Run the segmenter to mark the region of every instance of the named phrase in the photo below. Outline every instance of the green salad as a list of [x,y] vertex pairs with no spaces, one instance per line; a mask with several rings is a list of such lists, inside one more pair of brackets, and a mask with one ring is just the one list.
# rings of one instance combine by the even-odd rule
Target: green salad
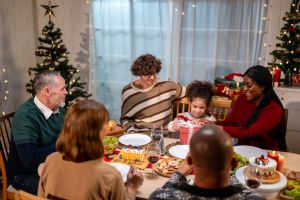
[[241,167],[245,166],[249,162],[247,158],[235,152],[234,151],[234,155],[233,159],[231,172],[234,172]]
[[288,182],[286,188],[283,189],[283,194],[292,198],[295,200],[300,200],[300,183],[294,180],[288,180]]
[[117,138],[113,136],[105,136],[103,140],[104,150],[104,154],[109,154],[107,155],[113,154],[116,148],[117,148],[118,142],[118,138]]

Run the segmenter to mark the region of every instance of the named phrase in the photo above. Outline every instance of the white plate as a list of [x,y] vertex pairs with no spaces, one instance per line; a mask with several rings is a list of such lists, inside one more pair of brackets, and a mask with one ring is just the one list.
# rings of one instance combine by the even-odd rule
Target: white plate
[[126,182],[127,180],[127,175],[129,171],[130,167],[131,166],[119,163],[108,163],[117,169],[121,174],[123,179],[123,182]]
[[190,149],[189,150],[189,145],[178,145],[174,146],[169,149],[169,153],[173,156],[178,158],[185,159]]
[[[280,176],[280,180],[276,183],[270,184],[262,184],[256,189],[254,190],[260,193],[265,196],[272,196],[276,194],[287,185],[287,180],[285,176],[282,173],[278,172]],[[239,168],[236,172],[236,176],[240,183],[244,185],[246,185],[243,170],[244,170],[246,166]]]
[[244,145],[239,145],[241,146],[234,146],[234,151],[239,154],[243,156],[248,158],[248,159],[252,157],[258,157],[262,155],[267,156],[267,152],[266,151],[262,149],[257,147]]
[[148,136],[143,134],[127,134],[125,135],[124,135],[119,138],[119,142],[124,145],[140,146],[145,145],[151,142],[151,137]]

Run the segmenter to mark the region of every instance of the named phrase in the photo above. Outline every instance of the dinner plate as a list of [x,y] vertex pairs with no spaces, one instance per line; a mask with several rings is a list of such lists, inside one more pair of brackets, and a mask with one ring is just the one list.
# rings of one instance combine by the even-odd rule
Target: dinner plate
[[[270,184],[262,184],[256,189],[254,190],[260,193],[264,196],[271,196],[275,195],[282,189],[287,185],[287,180],[285,176],[282,173],[278,172],[280,176],[280,180],[276,183]],[[240,183],[246,186],[245,179],[243,171],[244,170],[246,166],[239,168],[236,172],[236,176]]]
[[143,134],[127,134],[125,135],[124,135],[119,138],[119,142],[124,145],[140,146],[145,145],[151,142],[151,137],[148,136]]
[[121,174],[123,179],[123,182],[126,182],[127,180],[127,175],[129,171],[130,167],[131,166],[119,163],[108,163],[117,169]]
[[248,158],[248,159],[252,157],[257,157],[262,155],[267,156],[267,152],[264,150],[260,148],[252,146],[242,145],[238,145],[240,146],[234,146],[234,151],[239,154],[243,156]]
[[174,146],[169,149],[169,153],[173,156],[178,158],[185,159],[189,151],[189,145],[177,145],[175,146]]

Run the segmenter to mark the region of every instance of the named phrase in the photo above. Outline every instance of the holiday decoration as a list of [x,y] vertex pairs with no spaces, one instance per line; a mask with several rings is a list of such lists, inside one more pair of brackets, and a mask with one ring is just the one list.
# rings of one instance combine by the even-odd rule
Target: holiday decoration
[[[281,29],[280,34],[277,38],[281,42],[276,44],[277,49],[271,52],[274,57],[270,63],[268,63],[275,71],[279,69],[283,72],[289,76],[292,74],[300,72],[300,59],[299,61],[300,53],[300,27],[299,29],[300,16],[299,12],[300,0],[292,0],[290,11],[285,14],[285,17],[282,18],[285,22],[284,26]],[[290,86],[290,80],[285,80],[286,85]]]
[[[80,71],[67,62],[69,62],[68,54],[69,53],[61,38],[62,34],[60,29],[55,27],[55,23],[51,20],[51,16],[54,16],[53,8],[58,7],[57,5],[51,6],[51,1],[49,0],[49,5],[40,5],[47,10],[46,11],[45,15],[48,15],[49,19],[48,24],[43,27],[42,33],[42,37],[39,37],[38,39],[40,43],[35,52],[36,56],[44,58],[43,59],[42,63],[38,63],[35,67],[29,68],[28,73],[30,75],[39,73],[43,71],[53,70],[54,71],[59,71],[62,76],[66,82],[66,89],[68,92],[65,102],[66,108],[73,103],[71,102],[79,97],[87,98],[92,95],[87,93],[84,89],[86,83],[80,81],[80,77],[74,75]],[[31,81],[25,85],[28,92],[34,95],[33,80],[29,80]]]

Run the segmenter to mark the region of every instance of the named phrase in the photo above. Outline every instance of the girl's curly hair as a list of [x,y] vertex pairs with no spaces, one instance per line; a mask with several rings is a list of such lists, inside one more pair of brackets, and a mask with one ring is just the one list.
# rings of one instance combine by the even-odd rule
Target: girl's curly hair
[[213,85],[209,82],[203,82],[196,80],[195,80],[187,86],[187,96],[190,102],[195,98],[196,98],[206,99],[206,103],[208,107],[210,103],[214,94],[214,92]]

